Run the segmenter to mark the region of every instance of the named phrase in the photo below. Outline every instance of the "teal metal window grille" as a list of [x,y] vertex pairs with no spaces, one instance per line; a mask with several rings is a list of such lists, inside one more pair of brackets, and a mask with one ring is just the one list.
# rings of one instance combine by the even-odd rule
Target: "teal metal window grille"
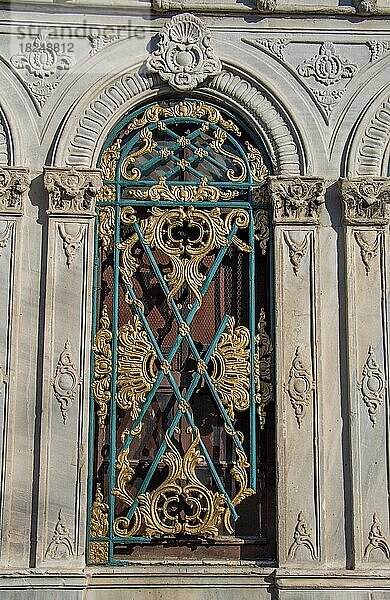
[[[148,105],[122,120],[108,138],[99,160],[105,181],[97,205],[91,400],[88,561],[92,564],[121,564],[138,548],[157,548],[169,544],[221,545],[251,537],[260,526],[257,517],[260,502],[258,452],[259,433],[265,422],[265,408],[272,396],[271,371],[271,345],[264,308],[272,305],[269,254],[269,210],[263,184],[272,169],[262,144],[228,112],[201,100],[172,100]],[[267,314],[268,326],[272,329],[271,314]]]

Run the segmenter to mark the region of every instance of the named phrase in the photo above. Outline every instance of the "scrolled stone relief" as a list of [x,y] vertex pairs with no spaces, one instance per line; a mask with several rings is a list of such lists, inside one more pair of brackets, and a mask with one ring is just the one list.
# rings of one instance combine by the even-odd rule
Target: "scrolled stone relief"
[[88,36],[89,43],[90,41],[90,46],[89,55],[92,56],[101,50],[115,42],[119,41],[120,37],[113,35],[108,35],[93,33]]
[[69,169],[52,169],[46,168],[44,178],[45,187],[49,194],[49,213],[55,213],[80,216],[85,215],[94,216],[95,203],[96,197],[101,187],[102,183],[100,172],[95,170],[77,170],[73,168]]
[[146,68],[153,73],[157,73],[162,80],[167,82],[173,88],[180,91],[188,91],[194,89],[207,78],[216,75],[221,72],[222,66],[211,45],[211,34],[203,22],[197,17],[188,13],[182,13],[171,18],[163,27],[160,33],[160,40],[157,48],[146,61]]
[[354,4],[356,9],[356,12],[360,14],[371,14],[376,12],[377,8],[377,0],[354,0]]
[[390,549],[388,544],[387,539],[383,532],[383,526],[376,513],[373,513],[373,521],[368,534],[368,538],[369,542],[365,548],[363,556],[363,560],[368,561],[372,551],[377,549],[381,550],[387,559],[390,560]]
[[66,263],[68,268],[70,267],[74,259],[81,244],[86,230],[86,224],[68,223],[59,223],[58,226],[59,233],[63,241],[63,247],[66,259]]
[[367,358],[362,371],[362,380],[358,385],[360,389],[364,403],[368,410],[368,415],[373,427],[375,427],[377,416],[377,412],[384,399],[385,388],[386,384],[384,376],[377,362],[373,348],[369,346]]
[[381,41],[371,40],[366,42],[366,44],[370,51],[370,62],[374,62],[383,54],[390,51],[390,41]]
[[311,178],[295,177],[291,178],[275,177],[269,177],[269,190],[273,205],[274,221],[279,222],[312,223],[318,223],[319,217],[319,208],[325,201],[324,196],[325,188],[325,184],[323,180],[315,178]]
[[367,239],[363,232],[357,232],[357,230],[354,234],[355,239],[360,249],[361,256],[362,260],[365,270],[367,277],[369,274],[371,269],[372,261],[377,257],[379,246],[381,233],[376,231],[375,232],[375,239],[371,241]]
[[29,189],[30,181],[30,176],[28,170],[24,169],[11,168],[7,167],[0,167],[0,213],[21,214],[23,213],[25,200]]
[[53,534],[52,538],[45,553],[45,557],[53,560],[66,559],[74,555],[71,536],[66,524],[62,509],[59,510],[57,522]]
[[0,221],[0,257],[1,255],[1,249],[3,249],[7,247],[8,242],[11,237],[12,232],[14,227],[14,222],[10,221]]
[[12,67],[23,74],[23,78],[30,92],[40,108],[44,105],[50,95],[57,86],[62,78],[74,63],[73,58],[54,49],[54,45],[46,33],[42,33],[32,40],[31,46],[31,50],[23,52],[19,54],[11,56],[10,61]]
[[341,179],[341,194],[344,210],[344,220],[347,225],[359,224],[370,225],[387,225],[390,221],[390,179],[384,178],[356,178],[352,179]]
[[297,347],[294,355],[289,373],[288,382],[284,386],[284,390],[289,400],[294,411],[298,427],[301,428],[302,423],[312,398],[312,394],[314,387],[314,382],[311,373],[311,367],[304,355],[300,347]]
[[309,550],[310,556],[312,560],[318,560],[316,552],[312,539],[312,530],[308,525],[305,519],[303,512],[302,511],[298,514],[296,526],[294,530],[293,539],[294,540],[289,549],[288,553],[288,557],[291,561],[295,559],[297,549],[301,546],[305,547]]
[[81,380],[74,365],[69,339],[64,344],[64,350],[60,353],[57,364],[55,374],[52,380],[52,385],[55,397],[58,402],[64,425],[66,425],[69,411],[76,397]]
[[291,239],[290,235],[287,231],[283,232],[284,239],[289,251],[289,258],[295,275],[298,276],[302,260],[306,253],[308,245],[308,233],[305,234],[304,239],[300,243]]
[[272,12],[276,10],[277,6],[277,0],[256,0],[256,6],[258,11],[263,12]]
[[278,39],[260,39],[256,40],[256,44],[270,54],[278,58],[281,62],[285,61],[284,51],[286,47],[291,41],[287,38],[282,38]]

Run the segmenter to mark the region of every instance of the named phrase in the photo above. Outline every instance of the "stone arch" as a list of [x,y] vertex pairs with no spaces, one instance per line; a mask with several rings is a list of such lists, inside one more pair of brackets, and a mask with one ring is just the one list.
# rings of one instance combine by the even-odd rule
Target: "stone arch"
[[357,128],[351,145],[347,162],[347,167],[348,175],[369,176],[387,176],[389,154],[390,134],[390,98],[389,89],[387,88],[386,93],[378,94],[366,112]]
[[[158,92],[160,96],[171,91],[167,86],[161,86],[157,76],[143,73],[142,66],[121,76],[105,87],[98,97],[87,105],[82,115],[76,121],[69,119],[58,134],[58,139],[54,141],[51,163],[56,166],[70,166],[90,168],[95,166],[99,152],[106,136],[118,120],[137,103],[149,99]],[[223,71],[203,86],[198,87],[192,95],[199,97],[218,96],[222,102],[227,99],[230,105],[234,104],[254,125],[261,135],[277,174],[293,175],[304,174],[306,167],[303,146],[291,122],[274,100],[269,98],[266,92],[241,72],[239,74],[225,65]],[[80,110],[78,105],[75,110]]]

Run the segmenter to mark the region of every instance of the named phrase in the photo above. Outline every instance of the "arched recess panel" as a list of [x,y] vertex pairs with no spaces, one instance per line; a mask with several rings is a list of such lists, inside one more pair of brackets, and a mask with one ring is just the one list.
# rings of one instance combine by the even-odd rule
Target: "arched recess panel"
[[99,160],[105,182],[97,202],[93,354],[92,359],[88,561],[113,564],[139,556],[194,557],[271,558],[274,554],[274,446],[271,362],[272,303],[269,240],[269,210],[263,188],[271,167],[261,140],[226,110],[199,100],[167,100],[146,106],[121,121],[106,141]]

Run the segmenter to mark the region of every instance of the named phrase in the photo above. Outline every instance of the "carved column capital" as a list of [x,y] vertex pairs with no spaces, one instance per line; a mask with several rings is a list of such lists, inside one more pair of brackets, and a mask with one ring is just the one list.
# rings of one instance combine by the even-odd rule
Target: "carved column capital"
[[344,178],[340,180],[340,188],[344,214],[344,221],[346,225],[388,225],[390,222],[390,178]]
[[28,169],[20,168],[0,167],[0,214],[8,214],[19,215],[23,214],[25,201],[30,185],[30,175]]
[[257,10],[260,12],[274,12],[277,6],[277,0],[257,0],[256,2]]
[[48,214],[71,216],[94,216],[96,197],[102,185],[102,180],[100,171],[96,170],[77,169],[71,168],[45,168],[44,179],[44,183],[49,195],[49,205]]
[[268,182],[268,191],[273,208],[273,217],[275,223],[314,224],[319,224],[319,207],[324,203],[325,183],[323,179],[311,177],[279,177],[269,177]]
[[377,8],[377,0],[354,0],[354,4],[356,9],[357,14],[372,14],[376,12]]

